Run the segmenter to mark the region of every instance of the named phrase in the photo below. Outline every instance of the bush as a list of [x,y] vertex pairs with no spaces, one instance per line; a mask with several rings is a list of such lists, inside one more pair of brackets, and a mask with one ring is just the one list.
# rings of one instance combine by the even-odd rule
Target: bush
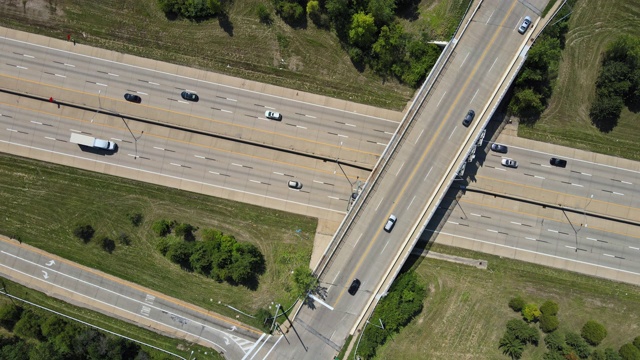
[[293,24],[298,22],[302,20],[305,14],[305,10],[303,9],[301,5],[295,2],[290,2],[287,0],[279,0],[278,6],[277,8],[279,13],[281,17],[285,22],[289,24]]
[[20,319],[21,315],[23,311],[23,308],[16,305],[12,303],[5,303],[0,309],[0,326],[1,326],[10,331],[12,331],[15,325]]
[[525,345],[529,343],[537,346],[539,339],[539,333],[537,329],[528,325],[528,324],[521,319],[513,319],[508,321],[506,326],[507,328],[507,332],[511,333]]
[[591,351],[587,343],[581,336],[576,333],[568,332],[565,337],[566,344],[572,348],[580,358],[585,359],[589,357]]
[[555,331],[558,327],[559,325],[559,321],[557,317],[553,315],[548,315],[543,313],[540,318],[540,320],[539,318],[540,328],[543,332],[548,333]]
[[262,3],[260,4],[259,4],[256,10],[256,12],[260,20],[260,22],[268,25],[272,23],[271,15],[269,11],[266,6]]
[[622,346],[619,350],[619,354],[622,359],[623,360],[640,360],[640,350],[637,348],[631,343],[629,343],[622,345]]
[[99,243],[102,248],[102,249],[111,254],[114,250],[115,250],[116,246],[115,242],[113,240],[106,236],[102,236],[99,241]]
[[605,354],[606,360],[622,360],[621,356],[615,350],[611,348],[607,348],[606,350],[605,348]]
[[559,352],[563,350],[565,341],[564,337],[561,333],[557,332],[553,332],[551,333],[546,335],[544,340],[546,348],[551,351],[557,351]]
[[640,351],[640,336],[638,336],[634,339],[633,344],[633,345],[637,347]]
[[121,232],[118,237],[118,242],[119,240],[120,244],[128,246],[131,244],[131,241],[129,237],[126,233],[122,232]]
[[136,227],[140,226],[143,220],[143,215],[140,213],[135,213],[133,214],[129,214],[128,217],[129,220],[134,227]]
[[181,237],[186,241],[194,241],[195,239],[193,232],[198,230],[198,228],[186,223],[179,223],[181,224],[177,224],[173,230],[175,235],[179,237]]
[[525,321],[529,322],[533,322],[537,321],[541,314],[540,310],[538,309],[537,305],[533,304],[527,304],[522,310],[522,315]]
[[594,346],[599,345],[602,340],[607,336],[607,331],[605,327],[599,323],[592,320],[586,322],[581,331],[581,336],[590,344]]
[[306,294],[313,291],[317,288],[319,282],[309,267],[304,265],[295,269],[293,274],[294,288],[295,295],[298,297],[306,297]]
[[273,317],[274,315],[267,309],[263,308],[259,308],[255,315],[256,318],[260,323],[263,331],[267,332],[271,329]]
[[78,224],[73,231],[74,236],[80,239],[85,243],[87,243],[91,240],[95,233],[95,231],[91,225],[87,224]]
[[27,307],[22,313],[20,319],[16,323],[12,331],[18,336],[24,339],[29,339],[42,340],[43,336],[41,330],[41,323],[43,320],[40,313],[33,310]]
[[558,314],[559,308],[557,303],[552,301],[548,300],[540,307],[540,310],[543,315],[550,315],[554,316]]
[[526,304],[524,299],[522,297],[518,296],[513,298],[509,301],[509,306],[513,311],[517,312],[521,312]]
[[171,231],[171,223],[166,220],[162,219],[157,221],[153,223],[152,228],[153,232],[157,235],[163,237],[167,236]]

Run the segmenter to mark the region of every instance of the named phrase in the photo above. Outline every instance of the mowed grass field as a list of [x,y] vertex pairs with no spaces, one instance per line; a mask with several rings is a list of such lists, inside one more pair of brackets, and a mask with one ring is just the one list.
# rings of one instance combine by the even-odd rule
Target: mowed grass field
[[566,44],[559,67],[558,78],[548,108],[533,127],[520,126],[518,136],[626,158],[634,160],[640,160],[637,144],[640,139],[640,113],[633,113],[624,108],[617,127],[608,134],[602,133],[592,125],[589,116],[590,106],[595,97],[595,82],[599,73],[601,53],[606,49],[608,44],[622,34],[640,34],[640,3],[636,0],[592,0],[588,1],[577,1],[569,22],[569,30],[566,37]]
[[[96,269],[228,316],[235,317],[236,313],[225,306],[226,303],[252,315],[259,307],[267,307],[272,301],[290,305],[294,299],[288,293],[291,271],[299,266],[309,264],[317,223],[317,219],[148,184],[51,164],[0,154],[0,233],[17,238],[24,242],[67,259]],[[202,229],[213,228],[234,236],[239,241],[251,242],[259,248],[266,260],[266,271],[259,279],[259,287],[254,291],[242,286],[233,286],[182,270],[159,253],[155,248],[157,238],[150,229],[153,222],[162,218],[189,223]],[[90,224],[97,230],[93,240],[86,245],[72,235],[75,225],[81,222]],[[116,249],[111,255],[103,250],[94,239],[106,234],[117,242]],[[133,227],[126,214],[142,213],[145,219],[140,227]],[[132,241],[130,246],[119,244],[117,238],[120,233],[127,233]],[[240,320],[253,324],[247,317],[241,316]]]
[[[621,345],[640,335],[640,288],[633,286],[528,263],[450,247],[435,245],[430,250],[477,259],[488,260],[488,270],[432,259],[418,259],[413,268],[429,289],[422,313],[382,348],[378,352],[377,359],[508,359],[498,348],[498,343],[504,332],[507,321],[520,316],[508,307],[508,300],[520,294],[526,301],[540,305],[547,300],[553,300],[559,304],[560,331],[569,330],[579,332],[586,321],[593,319],[603,324],[608,331],[608,335],[599,347],[612,347],[617,350]],[[528,346],[521,359],[541,359],[546,349],[543,342],[537,347]]]
[[[198,22],[183,20],[170,20],[158,9],[157,0],[105,0],[97,1],[75,0],[0,0],[0,25],[63,39],[70,33],[81,43],[168,62],[215,71],[229,75],[396,110],[402,110],[413,93],[413,89],[392,81],[385,81],[368,71],[360,72],[355,68],[334,34],[330,31],[318,29],[310,20],[298,28],[293,28],[283,22],[275,13],[273,3],[266,0],[246,0],[230,1],[228,20],[216,18]],[[466,0],[423,0],[431,6],[444,3],[439,14],[444,21],[434,22],[434,32],[439,33],[455,27],[460,20],[455,15],[466,9]],[[261,24],[255,11],[262,2],[272,13],[273,24],[269,25]]]
[[[204,360],[212,360],[225,359],[219,353],[203,346],[191,344],[185,341],[164,336],[130,323],[112,318],[94,311],[85,309],[48,296],[42,293],[0,277],[3,286],[6,293],[56,312],[69,316],[77,320],[83,321],[92,325],[161,349],[165,350],[188,359],[192,349],[197,357]],[[147,346],[143,349],[152,355],[154,359],[162,358],[175,359],[175,357]],[[2,306],[13,301],[15,304],[27,307],[32,305],[25,304],[20,301],[1,295],[0,304]],[[0,334],[9,332],[0,327]]]

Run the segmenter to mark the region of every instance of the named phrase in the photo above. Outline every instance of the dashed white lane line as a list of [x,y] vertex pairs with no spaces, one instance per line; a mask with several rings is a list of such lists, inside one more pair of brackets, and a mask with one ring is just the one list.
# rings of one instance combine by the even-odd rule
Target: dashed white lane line
[[636,247],[629,246],[630,249],[636,250],[640,250],[640,248]]
[[418,141],[422,135],[424,131],[424,129],[422,129],[422,130],[416,139],[414,143],[415,144],[417,144]]
[[328,196],[329,198],[337,200],[341,200],[337,197],[331,196]]
[[403,162],[397,172],[396,175],[397,177],[399,174],[399,173],[403,167],[404,166],[404,162]]
[[585,187],[583,185],[579,184],[571,183],[572,186],[583,187]]
[[498,232],[497,230],[490,229],[486,229],[487,231],[495,233],[499,233]]
[[446,94],[446,91],[445,91],[442,96],[438,103],[437,102],[436,109],[440,104],[440,103],[444,98]]

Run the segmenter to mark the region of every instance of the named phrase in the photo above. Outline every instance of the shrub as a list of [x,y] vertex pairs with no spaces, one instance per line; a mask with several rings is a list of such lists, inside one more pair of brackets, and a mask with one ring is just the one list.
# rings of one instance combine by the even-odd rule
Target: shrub
[[533,304],[527,304],[522,310],[522,315],[526,322],[533,322],[537,321],[541,314],[540,310],[538,309],[537,305]]
[[555,351],[551,351],[544,354],[542,359],[545,360],[567,360],[567,359],[562,353]]
[[621,356],[615,350],[611,348],[607,348],[606,350],[605,348],[605,354],[606,360],[622,360]]
[[136,213],[132,214],[129,214],[128,217],[129,220],[133,226],[138,227],[142,223],[143,219],[143,215],[140,213]]
[[197,231],[198,228],[186,223],[179,223],[181,224],[177,224],[173,230],[175,235],[182,238],[187,241],[193,241],[195,240],[195,236],[193,234],[194,231]]
[[313,273],[309,267],[304,265],[295,269],[293,275],[294,287],[295,295],[298,297],[305,297],[307,293],[313,291],[317,288],[318,284],[318,280]]
[[565,337],[566,344],[572,348],[580,358],[585,359],[590,355],[590,348],[586,342],[581,336],[576,333],[568,332]]
[[557,315],[559,308],[557,303],[552,301],[548,300],[540,307],[540,310],[543,315],[550,315],[554,316]]
[[102,236],[99,241],[101,248],[110,254],[115,250],[116,246],[115,242],[113,240],[106,236]]
[[269,331],[272,325],[273,316],[275,316],[267,309],[263,308],[259,308],[255,315],[256,319],[261,322],[260,323],[262,328],[262,330],[266,332]]
[[269,11],[266,6],[262,3],[260,4],[259,4],[256,10],[256,12],[259,18],[261,23],[267,24],[271,24],[272,22],[271,15]]
[[157,235],[159,236],[164,237],[170,233],[171,229],[171,223],[166,220],[162,219],[157,221],[153,223],[152,228],[153,232]]
[[87,224],[78,224],[73,231],[74,236],[82,240],[83,240],[84,243],[88,243],[92,238],[95,233],[95,231],[91,225]]
[[561,333],[557,332],[553,332],[551,333],[546,335],[544,340],[546,348],[551,351],[557,351],[559,352],[563,350],[564,344],[565,342],[564,337]]
[[581,336],[590,344],[594,346],[599,345],[602,340],[607,336],[607,331],[603,325],[592,320],[586,322],[581,331]]
[[5,303],[0,309],[0,326],[1,326],[10,331],[12,331],[15,325],[20,319],[21,315],[23,311],[23,308],[16,305],[12,303]]
[[41,330],[41,323],[44,319],[42,317],[40,313],[28,308],[22,312],[20,319],[16,323],[13,329],[13,332],[20,337],[24,339],[31,339],[42,340],[43,336]]
[[633,344],[633,345],[637,347],[640,351],[640,336],[638,336],[634,339]]
[[518,296],[513,298],[509,301],[509,306],[513,311],[517,312],[521,312],[525,305],[526,305],[525,301],[522,297]]
[[121,232],[118,237],[118,241],[123,245],[127,245],[127,246],[131,244],[131,241],[129,237],[126,233],[122,232]]
[[548,315],[543,313],[540,318],[540,320],[539,318],[540,328],[543,332],[548,333],[555,331],[558,327],[559,325],[559,321],[557,317],[553,315]]
[[528,324],[521,319],[513,319],[508,321],[506,326],[507,328],[507,332],[511,333],[524,344],[530,343],[537,346],[539,339],[539,333],[537,329],[528,325]]
[[622,346],[619,350],[619,354],[622,359],[623,360],[640,360],[640,350],[637,348],[631,343],[629,343],[622,345]]

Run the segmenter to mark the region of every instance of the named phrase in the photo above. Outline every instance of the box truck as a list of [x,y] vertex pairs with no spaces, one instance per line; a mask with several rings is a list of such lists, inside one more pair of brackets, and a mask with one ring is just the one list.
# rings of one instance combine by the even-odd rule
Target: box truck
[[76,133],[72,133],[70,139],[70,143],[73,143],[89,147],[102,149],[107,150],[114,150],[116,146],[114,142],[95,138],[95,137],[85,135]]

